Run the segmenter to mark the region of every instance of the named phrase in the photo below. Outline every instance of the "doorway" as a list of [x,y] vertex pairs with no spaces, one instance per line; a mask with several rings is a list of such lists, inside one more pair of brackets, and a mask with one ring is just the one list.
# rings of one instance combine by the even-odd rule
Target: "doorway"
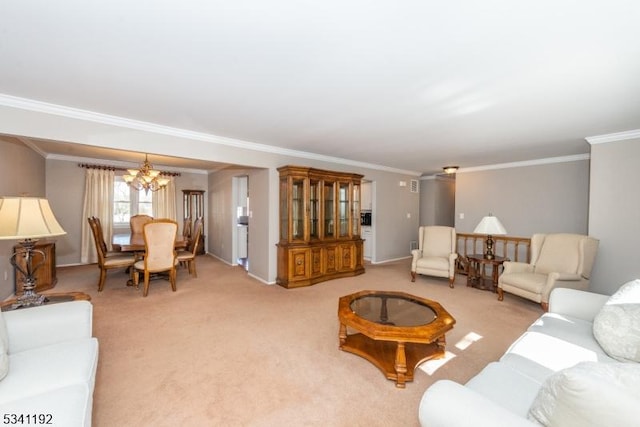
[[233,221],[232,227],[233,230],[232,235],[233,239],[232,252],[234,263],[243,267],[247,272],[249,267],[249,255],[248,251],[250,214],[249,213],[249,203],[248,176],[244,175],[232,178],[232,205],[234,210],[232,215]]

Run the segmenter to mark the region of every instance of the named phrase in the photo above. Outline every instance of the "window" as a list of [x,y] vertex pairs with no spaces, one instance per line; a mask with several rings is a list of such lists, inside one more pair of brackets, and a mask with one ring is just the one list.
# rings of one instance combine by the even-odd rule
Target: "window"
[[143,190],[136,191],[130,187],[127,183],[123,181],[121,177],[115,177],[114,182],[114,194],[113,221],[115,226],[128,226],[130,217],[137,214],[145,214],[153,217],[152,200],[152,192],[147,193]]

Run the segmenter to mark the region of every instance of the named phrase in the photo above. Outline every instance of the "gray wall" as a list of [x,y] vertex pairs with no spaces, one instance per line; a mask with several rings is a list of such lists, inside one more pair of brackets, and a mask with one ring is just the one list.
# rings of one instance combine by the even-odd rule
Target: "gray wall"
[[625,282],[640,277],[640,259],[637,248],[637,240],[640,235],[640,191],[638,187],[640,180],[640,139],[630,140],[591,145],[591,182],[589,212],[589,233],[601,240],[591,282],[591,289],[595,292],[611,295]]
[[455,175],[451,176],[443,176],[437,175],[420,179],[420,226],[427,226],[437,225],[441,226],[454,226],[455,206],[455,194],[456,184]]
[[[45,159],[40,155],[27,147],[21,142],[13,138],[0,135],[0,196],[19,196],[46,197],[45,173]],[[5,241],[0,239],[0,300],[10,296],[14,291],[14,270],[9,261],[13,251],[13,246],[18,242],[13,240]]]
[[529,237],[535,233],[545,233],[562,232],[588,234],[589,180],[589,160],[571,161],[468,172],[460,171],[456,177],[455,212],[455,226],[458,232],[472,233],[482,217],[490,213],[498,217],[510,236]]

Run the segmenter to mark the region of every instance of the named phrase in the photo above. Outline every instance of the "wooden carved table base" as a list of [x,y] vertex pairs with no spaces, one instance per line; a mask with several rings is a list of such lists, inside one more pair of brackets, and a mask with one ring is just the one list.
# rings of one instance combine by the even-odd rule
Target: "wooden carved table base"
[[347,327],[341,323],[339,333],[340,349],[357,355],[366,359],[381,370],[387,379],[395,381],[398,388],[405,388],[406,381],[413,381],[415,369],[422,363],[428,360],[444,358],[446,341],[444,335],[432,343],[421,343],[374,340],[361,333],[347,335]]

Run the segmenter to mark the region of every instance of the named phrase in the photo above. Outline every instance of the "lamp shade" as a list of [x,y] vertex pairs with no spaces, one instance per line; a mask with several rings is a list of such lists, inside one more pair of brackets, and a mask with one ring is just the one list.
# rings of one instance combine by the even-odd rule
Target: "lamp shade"
[[507,234],[507,231],[498,219],[498,218],[492,215],[484,216],[473,232],[479,234],[492,235],[503,235]]
[[0,200],[0,240],[21,239],[30,239],[63,235],[67,234],[57,221],[53,213],[47,200],[42,198],[18,197],[2,197]]

